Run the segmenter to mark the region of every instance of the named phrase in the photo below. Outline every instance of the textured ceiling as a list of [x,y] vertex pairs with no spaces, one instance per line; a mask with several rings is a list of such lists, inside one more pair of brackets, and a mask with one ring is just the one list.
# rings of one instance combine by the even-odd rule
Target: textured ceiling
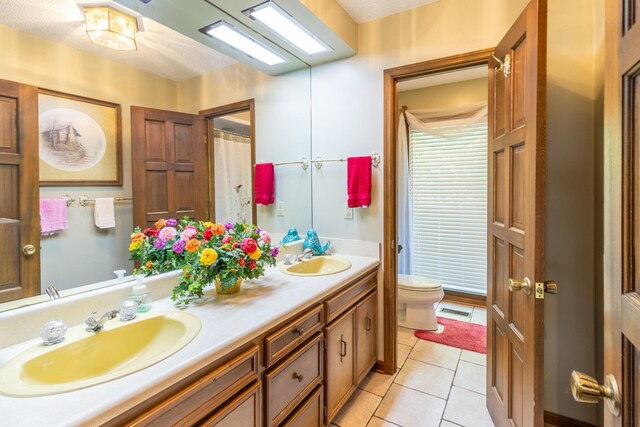
[[434,2],[438,0],[336,0],[354,20],[359,24],[383,18],[387,16]]
[[415,78],[402,81],[397,84],[397,88],[398,92],[402,92],[416,89],[448,84],[464,81],[479,79],[488,77],[488,72],[487,65],[483,65],[481,66],[465,68],[464,69],[437,74],[433,74],[422,77]]
[[[100,56],[105,57],[143,71],[149,72],[176,81],[185,80],[237,62],[237,61],[164,26],[146,18],[141,18],[143,31],[138,34],[138,51],[116,51],[100,46],[92,44],[85,33],[83,14],[79,5],[97,5],[97,0],[0,0],[0,24],[11,27]],[[99,4],[107,4],[112,2],[104,1]]]

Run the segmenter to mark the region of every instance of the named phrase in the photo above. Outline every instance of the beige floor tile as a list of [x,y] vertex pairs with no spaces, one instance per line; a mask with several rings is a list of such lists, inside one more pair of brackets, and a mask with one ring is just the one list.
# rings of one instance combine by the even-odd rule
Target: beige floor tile
[[[474,307],[470,305],[448,302],[443,301],[439,305],[436,312],[437,316],[457,320],[469,322],[473,311]],[[444,308],[448,308],[459,311],[471,313],[469,316],[463,316],[452,313],[442,312],[441,310]]]
[[495,427],[486,408],[486,400],[485,396],[480,394],[453,386],[448,400],[444,416],[445,419],[465,427]]
[[357,389],[352,396],[332,421],[333,424],[342,427],[366,427],[369,421],[382,399],[381,397],[360,389]]
[[471,318],[470,321],[472,323],[484,325],[486,326],[487,324],[487,315],[486,310],[485,308],[475,307]]
[[425,363],[416,360],[408,359],[402,369],[398,374],[394,382],[401,385],[445,399],[447,399],[452,383],[454,376],[454,372],[448,369]]
[[368,427],[395,427],[398,425],[389,422],[380,418],[373,416],[375,417],[372,417],[367,426]]
[[393,382],[397,374],[391,375],[387,375],[371,371],[365,378],[362,382],[359,387],[364,390],[371,393],[375,394],[383,398],[388,389]]
[[424,340],[419,340],[410,353],[409,358],[427,363],[454,370],[456,369],[461,351],[460,349]]
[[482,394],[486,394],[486,367],[464,361],[460,361],[456,372],[453,384],[456,386]]
[[398,354],[397,352],[398,362],[397,360],[398,369],[401,369],[405,362],[413,347],[401,344],[398,344]]
[[414,346],[418,339],[414,334],[414,330],[402,327],[398,327],[398,344],[401,344],[410,346]]
[[445,407],[446,401],[442,399],[401,386],[397,384],[393,384],[379,406],[375,413],[376,416],[383,419],[404,427],[438,427]]
[[461,357],[460,355],[460,360],[464,360],[473,363],[484,366],[486,366],[486,354],[479,353],[466,350],[462,350]]

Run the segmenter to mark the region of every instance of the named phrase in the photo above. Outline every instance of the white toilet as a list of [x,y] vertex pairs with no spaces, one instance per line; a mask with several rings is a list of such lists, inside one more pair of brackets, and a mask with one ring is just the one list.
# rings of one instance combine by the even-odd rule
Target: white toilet
[[444,296],[444,292],[440,281],[433,279],[423,277],[406,275],[398,275],[398,303],[400,310],[406,306],[406,320],[403,322],[399,322],[399,326],[420,330],[429,330],[434,331],[438,329],[435,310],[435,304],[441,301]]

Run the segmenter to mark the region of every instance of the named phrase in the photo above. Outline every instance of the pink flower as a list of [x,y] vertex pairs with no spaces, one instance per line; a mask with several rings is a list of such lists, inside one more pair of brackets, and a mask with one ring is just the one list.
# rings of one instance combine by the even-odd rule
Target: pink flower
[[231,242],[231,238],[233,238],[229,235],[225,236],[222,240],[222,244],[225,245],[229,244]]
[[259,236],[260,234],[260,238],[264,243],[268,244],[271,242],[271,238],[270,234],[266,231],[260,231]]
[[190,225],[189,225],[185,227],[180,236],[180,239],[186,242],[192,239],[198,233],[196,228]]
[[247,254],[251,254],[255,252],[257,248],[257,244],[256,244],[255,240],[254,240],[250,238],[245,238],[244,240],[243,238],[241,245],[241,249]]
[[160,230],[159,235],[160,238],[167,241],[172,240],[177,234],[177,230],[173,227],[164,227],[164,228]]

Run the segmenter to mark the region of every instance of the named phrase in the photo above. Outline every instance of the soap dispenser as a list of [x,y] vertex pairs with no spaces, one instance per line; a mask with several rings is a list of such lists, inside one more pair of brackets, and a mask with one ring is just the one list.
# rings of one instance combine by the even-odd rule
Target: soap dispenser
[[135,277],[136,283],[132,289],[132,293],[128,299],[134,300],[138,305],[138,312],[147,312],[151,307],[151,295],[143,281],[145,274],[137,274],[133,277]]

